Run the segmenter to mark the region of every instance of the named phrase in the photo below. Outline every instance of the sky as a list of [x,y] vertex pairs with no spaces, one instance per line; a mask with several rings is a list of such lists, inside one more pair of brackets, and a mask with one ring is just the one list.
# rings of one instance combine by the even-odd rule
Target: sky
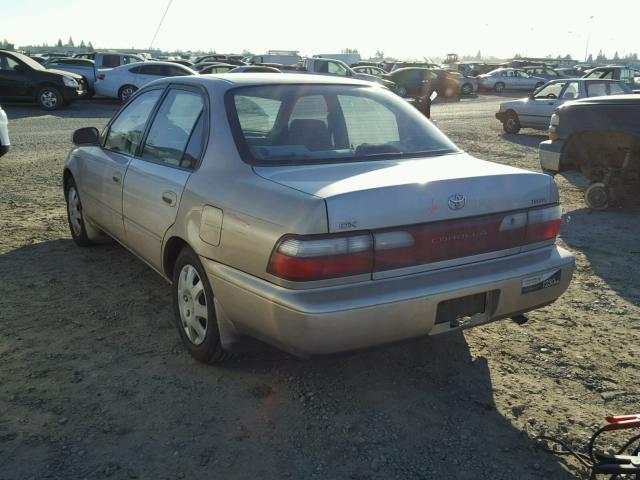
[[[166,50],[213,50],[226,53],[240,53],[245,49],[257,54],[264,53],[269,49],[298,50],[304,55],[338,53],[345,48],[355,48],[366,58],[379,50],[396,58],[444,57],[447,53],[492,55],[504,59],[518,53],[526,56],[571,55],[577,59],[584,59],[588,38],[589,50],[595,56],[600,49],[611,58],[616,50],[621,57],[628,53],[640,53],[640,0],[622,0],[609,4],[599,0],[543,0],[532,2],[503,0],[498,2],[459,0],[434,2],[405,0],[369,2],[354,0],[248,0],[226,1],[173,0],[153,46]],[[60,37],[65,43],[70,35],[76,44],[91,41],[95,48],[148,48],[169,0],[110,0],[106,2],[91,2],[84,0],[0,0],[0,36],[19,46],[46,43],[53,46]]]

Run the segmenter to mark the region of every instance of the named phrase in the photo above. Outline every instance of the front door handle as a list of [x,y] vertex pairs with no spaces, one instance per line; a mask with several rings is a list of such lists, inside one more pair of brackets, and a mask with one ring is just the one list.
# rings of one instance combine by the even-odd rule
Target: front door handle
[[121,175],[119,174],[114,174],[112,177],[112,179],[115,183],[120,184],[122,179]]
[[176,205],[177,196],[176,193],[169,191],[165,191],[162,195],[162,200],[166,203],[172,207]]

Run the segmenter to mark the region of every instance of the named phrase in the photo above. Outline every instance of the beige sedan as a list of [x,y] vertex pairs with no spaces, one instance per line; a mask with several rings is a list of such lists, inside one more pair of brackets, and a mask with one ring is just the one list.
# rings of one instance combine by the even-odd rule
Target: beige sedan
[[573,273],[574,257],[554,243],[562,220],[557,190],[551,177],[476,159],[460,150],[414,108],[388,90],[371,83],[326,76],[266,73],[172,78],[147,84],[114,116],[102,133],[91,127],[74,132],[74,148],[64,166],[64,188],[71,234],[77,244],[85,247],[109,237],[118,241],[172,283],[176,325],[187,350],[200,361],[216,362],[244,336],[253,336],[298,355],[328,354],[358,349],[467,327],[518,315],[555,301],[567,288]]

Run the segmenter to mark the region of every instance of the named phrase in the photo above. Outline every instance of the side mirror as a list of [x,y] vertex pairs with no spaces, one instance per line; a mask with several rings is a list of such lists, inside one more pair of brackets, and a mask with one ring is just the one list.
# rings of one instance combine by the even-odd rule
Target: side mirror
[[72,142],[77,146],[100,146],[100,138],[99,131],[94,127],[84,127],[76,130],[73,134]]

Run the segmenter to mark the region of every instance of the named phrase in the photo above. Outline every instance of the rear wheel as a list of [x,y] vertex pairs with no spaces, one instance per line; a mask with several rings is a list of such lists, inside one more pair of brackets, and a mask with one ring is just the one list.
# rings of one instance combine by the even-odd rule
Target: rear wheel
[[511,134],[516,134],[520,131],[521,127],[518,116],[515,112],[511,111],[506,114],[503,124],[503,128],[506,133]]
[[601,182],[597,182],[590,185],[585,191],[585,202],[590,209],[599,211],[609,208],[611,200],[610,192],[607,186]]
[[178,256],[174,268],[172,289],[175,320],[182,342],[190,354],[199,361],[207,363],[214,363],[224,360],[226,356],[221,345],[214,303],[213,293],[204,269],[196,253],[190,247],[185,247]]
[[503,92],[505,88],[505,84],[502,82],[497,82],[494,86],[494,91],[497,93],[501,93]]
[[54,87],[44,87],[38,91],[37,98],[37,103],[42,109],[50,111],[55,110],[61,107],[63,103],[63,98],[59,91]]
[[461,90],[461,94],[465,95],[469,95],[473,93],[473,87],[471,84],[467,83],[466,83],[462,85]]
[[120,88],[120,89],[118,93],[118,96],[120,100],[123,104],[126,103],[137,90],[137,87],[136,87],[132,85],[125,85]]

